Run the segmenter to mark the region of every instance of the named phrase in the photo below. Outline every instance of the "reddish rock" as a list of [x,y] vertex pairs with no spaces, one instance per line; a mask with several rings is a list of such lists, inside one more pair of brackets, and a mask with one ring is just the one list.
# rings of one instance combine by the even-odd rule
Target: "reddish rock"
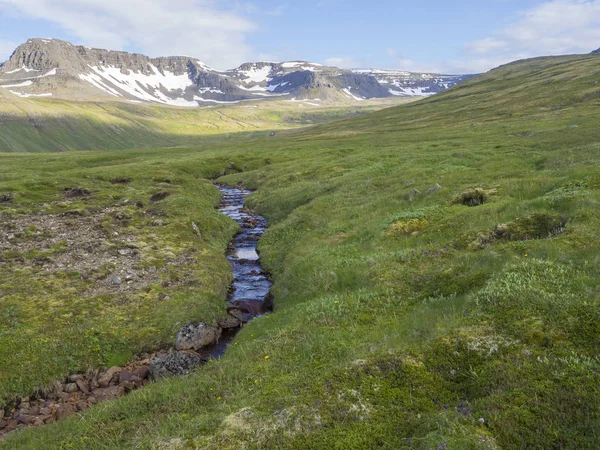
[[130,381],[132,376],[132,373],[126,370],[124,370],[120,372],[118,378],[118,384],[120,384],[121,385]]
[[73,409],[71,405],[61,405],[56,411],[55,416],[56,420],[61,420],[73,414],[74,413]]
[[18,423],[29,425],[33,425],[36,420],[36,418],[35,416],[27,415],[19,415],[16,419]]
[[80,391],[81,391],[85,394],[89,394],[90,392],[90,391],[87,384],[83,379],[80,379],[76,381],[76,384]]
[[4,430],[5,432],[9,432],[14,430],[18,427],[19,423],[16,420],[12,419],[7,421],[9,422],[8,423]]
[[242,325],[239,319],[238,319],[234,317],[224,317],[217,320],[217,322],[218,326],[223,329],[231,329],[240,327]]
[[228,310],[231,308],[236,309],[249,314],[255,315],[259,315],[264,313],[268,311],[268,306],[267,302],[258,300],[236,300],[238,301],[231,302]]
[[64,388],[64,392],[68,393],[72,393],[77,392],[78,388],[77,384],[75,383],[67,383]]
[[125,394],[125,388],[121,386],[114,386],[110,387],[102,388],[95,389],[92,393],[96,400],[100,402],[121,397]]
[[103,374],[98,380],[98,382],[101,388],[105,388],[108,387],[113,377],[117,374],[122,371],[122,368],[118,367],[112,367]]
[[76,403],[76,410],[79,411],[83,411],[83,410],[88,408],[88,404],[85,400],[81,400]]
[[75,375],[70,375],[68,378],[70,382],[75,383],[80,380],[83,380],[84,378],[84,376],[80,374],[73,374]]
[[144,365],[135,370],[133,374],[141,379],[145,379],[149,376],[150,370],[150,366],[148,365]]

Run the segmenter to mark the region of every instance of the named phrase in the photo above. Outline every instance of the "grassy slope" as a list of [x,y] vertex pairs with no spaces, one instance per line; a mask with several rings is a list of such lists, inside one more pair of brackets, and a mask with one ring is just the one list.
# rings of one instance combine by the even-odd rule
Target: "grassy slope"
[[[260,245],[265,265],[274,273],[277,312],[246,327],[223,359],[207,365],[190,377],[163,382],[54,426],[15,435],[0,448],[286,448],[595,448],[600,434],[598,265],[600,180],[597,169],[600,156],[600,131],[597,127],[599,56],[539,59],[510,65],[428,100],[305,131],[280,133],[276,139],[259,140],[244,148],[223,144],[205,151],[189,148],[170,155],[163,167],[173,170],[194,166],[204,177],[218,172],[220,167],[238,167],[244,172],[223,177],[224,183],[242,181],[258,190],[250,202],[271,220],[272,227]],[[450,202],[456,195],[473,186],[497,191],[486,204],[473,208]],[[496,225],[507,223],[514,239],[489,239]],[[568,219],[565,231],[545,239],[560,216]],[[160,152],[143,153],[144,168],[164,158]],[[87,168],[106,164],[81,154]],[[411,202],[407,199],[414,188],[422,192]],[[14,165],[32,167],[27,156]],[[404,226],[415,233],[399,233]]]
[[394,103],[388,100],[375,100],[358,105],[341,104],[316,107],[288,102],[262,102],[244,103],[216,108],[209,107],[192,109],[120,102],[73,102],[55,99],[50,100],[22,99],[8,94],[0,89],[0,152],[41,152],[48,151],[124,149],[139,148],[173,147],[202,142],[206,144],[226,138],[247,139],[267,131],[296,128],[315,123],[321,123],[373,111]]

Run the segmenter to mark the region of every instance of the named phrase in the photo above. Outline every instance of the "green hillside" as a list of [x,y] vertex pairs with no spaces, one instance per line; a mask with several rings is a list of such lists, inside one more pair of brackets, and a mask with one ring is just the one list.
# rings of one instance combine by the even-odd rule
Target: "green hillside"
[[36,152],[86,150],[108,150],[140,148],[174,147],[193,144],[208,143],[230,138],[247,139],[267,131],[298,128],[367,113],[391,105],[408,101],[404,99],[377,99],[358,105],[324,103],[322,107],[305,104],[281,101],[269,102],[251,102],[227,106],[196,108],[181,108],[158,105],[103,101],[91,102],[48,99],[24,99],[8,94],[0,88],[0,152]]
[[[29,217],[43,205],[47,214],[76,209],[91,217],[127,198],[134,202],[162,189],[173,192],[161,207],[170,223],[158,229],[149,228],[145,211],[128,210],[131,217],[123,229],[148,245],[141,258],[168,261],[194,249],[200,273],[173,266],[171,280],[193,279],[192,284],[176,284],[172,304],[152,306],[163,285],[151,286],[147,296],[132,294],[136,309],[110,296],[78,303],[79,321],[68,317],[80,288],[90,286],[69,272],[56,279],[17,265],[28,255],[5,255],[0,270],[11,290],[0,299],[0,321],[13,350],[0,355],[3,394],[46,384],[63,370],[37,354],[69,354],[69,345],[86,345],[95,312],[102,309],[101,339],[93,341],[96,356],[70,360],[71,368],[118,362],[134,352],[172,340],[186,304],[192,320],[215,317],[228,279],[223,250],[234,229],[213,209],[219,194],[207,179],[256,188],[248,203],[269,219],[271,227],[260,243],[261,259],[274,278],[275,312],[246,326],[221,360],[211,362],[190,376],[158,383],[56,424],[12,435],[0,448],[13,449],[273,449],[514,449],[594,449],[600,438],[600,275],[600,200],[599,55],[532,59],[507,65],[429,99],[342,121],[246,141],[234,140],[170,151],[150,150],[0,156],[0,193],[12,191],[13,203],[0,205],[5,217]],[[63,202],[62,188],[79,185],[94,192],[86,201]],[[189,225],[192,219],[202,228],[203,242],[197,242]],[[109,182],[121,177],[132,178],[128,187]],[[30,336],[51,337],[51,349]],[[40,280],[24,289],[24,280]],[[130,328],[135,336],[122,338]]]

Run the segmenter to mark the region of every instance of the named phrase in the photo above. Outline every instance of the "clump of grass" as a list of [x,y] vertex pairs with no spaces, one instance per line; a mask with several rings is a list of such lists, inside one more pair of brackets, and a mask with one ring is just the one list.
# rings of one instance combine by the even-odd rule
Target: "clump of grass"
[[452,204],[460,204],[471,207],[479,206],[489,201],[489,199],[497,194],[497,189],[486,189],[478,187],[474,188],[468,189],[455,196],[450,202]]
[[392,237],[397,237],[409,235],[414,234],[427,229],[430,225],[429,221],[425,219],[421,218],[412,218],[414,219],[401,220],[394,223],[388,228],[387,234]]
[[545,212],[541,213],[535,213],[529,216],[522,218],[517,218],[510,222],[498,225],[491,233],[480,233],[470,245],[470,249],[484,248],[497,242],[504,241],[525,241],[535,239],[545,239],[554,237],[564,232],[568,219],[565,217],[556,213]]

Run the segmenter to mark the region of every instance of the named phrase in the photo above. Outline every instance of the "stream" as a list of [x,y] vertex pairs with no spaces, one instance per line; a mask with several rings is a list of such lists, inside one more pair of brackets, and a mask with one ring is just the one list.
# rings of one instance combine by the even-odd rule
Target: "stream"
[[[118,398],[149,383],[153,379],[159,379],[152,373],[158,359],[171,376],[188,373],[203,362],[221,357],[242,326],[254,318],[272,311],[273,305],[270,289],[272,285],[267,274],[261,267],[257,247],[259,239],[265,233],[267,225],[266,219],[244,208],[244,202],[252,191],[217,185],[223,195],[219,207],[219,211],[237,222],[241,229],[229,244],[226,255],[232,266],[234,280],[230,288],[227,306],[227,315],[217,322],[219,328],[213,328],[217,334],[217,342],[193,352],[178,351],[173,348],[150,354],[140,355],[122,367],[113,367],[104,371],[99,370],[71,375],[60,382],[55,382],[53,390],[45,392],[38,391],[29,397],[18,398],[12,405],[0,405],[0,441],[13,431],[33,426],[42,426],[65,418],[90,407],[99,402]],[[200,324],[206,327],[211,328],[208,324]]]

